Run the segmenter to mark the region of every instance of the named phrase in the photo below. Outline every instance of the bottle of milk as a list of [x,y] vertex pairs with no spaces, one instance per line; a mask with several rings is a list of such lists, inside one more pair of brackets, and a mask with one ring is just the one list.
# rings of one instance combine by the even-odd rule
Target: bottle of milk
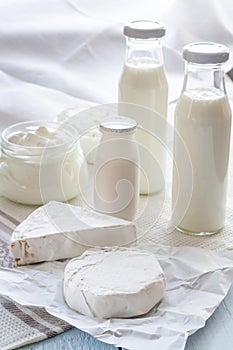
[[[177,104],[175,112],[174,151],[173,186],[173,223],[180,232],[196,235],[210,235],[218,232],[224,227],[226,199],[227,178],[229,155],[231,120],[231,110],[226,93],[224,79],[224,64],[229,58],[229,51],[227,47],[219,44],[207,42],[208,43],[192,43],[183,48],[183,57],[186,62],[186,70],[182,92]],[[185,151],[189,154],[192,172],[188,172],[188,166],[184,164],[184,157]],[[180,143],[180,137],[184,141]]]
[[[161,141],[159,141],[160,136],[164,137],[165,129],[157,124],[161,124],[151,111],[159,113],[158,118],[166,118],[167,112],[168,85],[163,66],[163,58],[161,44],[161,39],[165,34],[165,28],[157,22],[144,20],[140,21],[136,21],[124,26],[124,34],[127,38],[126,60],[123,68],[119,83],[119,114],[135,118],[139,125],[136,134],[136,139],[139,147],[141,172],[140,177],[140,193],[145,194],[154,193],[159,191],[163,188],[164,182],[165,158],[165,150]],[[135,104],[144,108],[135,108]]]
[[100,129],[102,136],[96,155],[94,171],[94,202],[95,210],[100,212],[127,220],[134,220],[135,218],[139,197],[139,161],[137,145],[134,136],[137,125],[134,119],[118,116],[117,117],[104,119],[100,125]]

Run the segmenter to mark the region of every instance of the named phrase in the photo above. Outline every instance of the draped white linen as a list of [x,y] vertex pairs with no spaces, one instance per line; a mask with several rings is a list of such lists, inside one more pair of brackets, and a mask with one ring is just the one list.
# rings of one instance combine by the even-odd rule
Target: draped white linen
[[[161,21],[167,27],[167,34],[163,41],[164,47],[165,64],[168,76],[170,88],[170,100],[178,97],[181,86],[184,66],[181,56],[181,51],[184,44],[193,41],[214,41],[223,43],[233,49],[233,24],[231,16],[233,12],[233,2],[228,0],[194,0],[146,0],[142,1],[134,0],[120,1],[108,0],[49,0],[45,1],[29,0],[10,0],[0,2],[0,129],[18,121],[38,119],[54,119],[62,109],[83,105],[85,100],[97,103],[108,103],[117,101],[117,90],[118,80],[124,59],[125,45],[125,40],[122,34],[122,27],[124,22],[135,19],[153,19]],[[232,58],[228,66],[228,70],[233,67]]]

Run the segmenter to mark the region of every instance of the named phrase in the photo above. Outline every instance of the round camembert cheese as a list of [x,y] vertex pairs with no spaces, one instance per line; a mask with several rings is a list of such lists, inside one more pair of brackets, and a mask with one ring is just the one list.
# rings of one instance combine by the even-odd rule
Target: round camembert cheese
[[134,248],[120,248],[112,247],[110,248],[100,248],[87,250],[82,256],[72,259],[66,266],[64,278],[64,293],[65,299],[69,307],[85,315],[100,318],[124,318],[136,316],[144,314],[151,310],[162,298],[165,290],[165,277],[162,269],[154,254]]

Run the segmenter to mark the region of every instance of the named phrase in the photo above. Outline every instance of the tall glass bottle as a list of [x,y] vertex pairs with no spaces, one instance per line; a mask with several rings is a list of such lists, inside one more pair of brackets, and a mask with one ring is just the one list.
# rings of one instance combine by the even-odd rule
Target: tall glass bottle
[[[139,146],[141,171],[140,182],[140,194],[147,194],[157,192],[162,189],[164,184],[165,150],[161,143],[158,139],[161,133],[163,138],[165,130],[160,127],[159,131],[158,121],[145,109],[136,109],[127,104],[137,105],[157,112],[162,118],[166,118],[167,114],[168,85],[163,66],[163,59],[161,43],[161,39],[165,34],[165,28],[156,22],[143,20],[132,22],[124,27],[124,34],[127,38],[127,45],[125,62],[119,82],[119,114],[134,117],[141,126],[137,129],[136,139]],[[152,163],[150,154],[156,159]],[[149,132],[144,129],[149,129]]]
[[[173,221],[177,229],[185,233],[197,235],[206,235],[218,232],[223,228],[225,217],[226,196],[231,122],[231,111],[225,88],[224,75],[224,63],[229,59],[229,49],[222,45],[208,42],[206,43],[193,43],[184,47],[183,56],[186,62],[186,69],[182,91],[175,110],[174,157],[173,180]],[[183,160],[185,146],[188,152],[192,167],[192,180]],[[186,198],[188,194],[187,188],[192,188],[191,198]],[[179,137],[183,138],[184,146],[179,142]],[[185,209],[183,203],[188,203]]]

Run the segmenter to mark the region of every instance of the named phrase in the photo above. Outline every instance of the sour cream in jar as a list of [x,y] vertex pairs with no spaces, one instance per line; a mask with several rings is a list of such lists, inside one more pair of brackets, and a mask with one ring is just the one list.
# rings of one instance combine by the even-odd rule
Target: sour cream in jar
[[0,193],[9,199],[24,204],[39,205],[53,200],[62,201],[70,200],[79,194],[81,186],[84,186],[88,176],[86,163],[81,149],[78,142],[78,136],[76,131],[72,126],[56,122],[35,121],[33,122],[24,122],[13,125],[4,130],[1,137],[1,150],[2,152],[0,166]]

